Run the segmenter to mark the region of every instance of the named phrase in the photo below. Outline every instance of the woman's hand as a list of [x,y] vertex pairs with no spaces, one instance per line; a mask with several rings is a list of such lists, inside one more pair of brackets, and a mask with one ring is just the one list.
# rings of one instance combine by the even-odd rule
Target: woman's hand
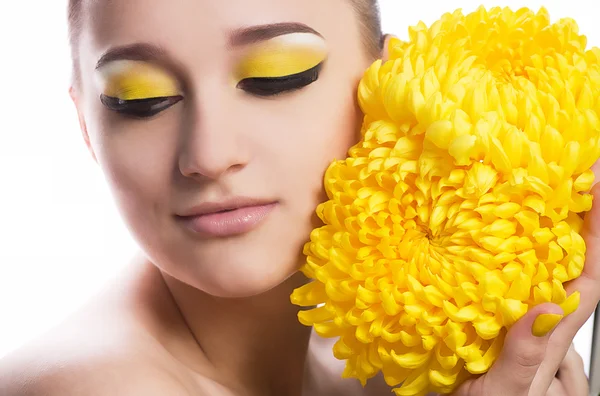
[[[460,396],[587,396],[589,391],[581,360],[571,345],[576,334],[594,311],[600,299],[600,202],[596,202],[591,210],[586,216],[582,234],[586,242],[587,249],[585,265],[581,276],[566,285],[567,295],[579,290],[582,299],[577,310],[565,318],[546,335],[542,335],[539,328],[535,336],[533,330],[535,319],[541,314],[562,314],[561,308],[553,304],[542,304],[534,308],[513,325],[507,334],[503,350],[497,361],[487,373],[462,385],[453,395]],[[595,200],[600,198],[600,183],[592,189]]]
[[588,378],[585,376],[583,358],[577,353],[572,343],[563,361],[560,365],[556,377],[553,379],[547,394],[549,396],[572,395],[588,395],[589,389]]

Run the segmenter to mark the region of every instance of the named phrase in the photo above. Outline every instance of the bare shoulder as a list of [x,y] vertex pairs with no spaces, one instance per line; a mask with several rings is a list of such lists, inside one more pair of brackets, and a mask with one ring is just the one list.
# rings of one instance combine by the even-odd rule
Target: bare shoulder
[[136,330],[130,326],[124,326],[114,319],[103,326],[89,319],[94,316],[102,317],[104,313],[91,310],[89,316],[78,317],[68,321],[38,339],[0,359],[0,396],[53,396],[88,395],[93,396],[116,395],[163,395],[186,396],[190,394],[183,375],[161,350],[159,346],[143,334],[143,329]]
[[8,396],[54,396],[87,395],[94,396],[117,395],[166,395],[185,396],[189,395],[186,388],[174,375],[163,368],[153,364],[137,360],[127,356],[111,354],[98,354],[78,357],[72,356],[63,359],[59,357],[45,358],[20,354],[0,361],[0,394]]
[[[171,328],[175,328],[176,318],[169,307],[163,306],[168,297],[162,295],[155,278],[135,275],[135,281],[126,280],[111,286],[58,326],[30,343],[0,359],[0,396],[57,396],[84,395],[95,396],[116,395],[181,396],[211,394],[204,391],[204,381],[201,374],[181,363],[165,346],[173,343],[171,339],[182,340],[183,336],[179,333],[171,334]],[[169,323],[171,327],[166,331],[157,327],[154,323]],[[146,295],[151,295],[163,305],[154,304]],[[151,289],[152,293],[143,294],[143,289]]]

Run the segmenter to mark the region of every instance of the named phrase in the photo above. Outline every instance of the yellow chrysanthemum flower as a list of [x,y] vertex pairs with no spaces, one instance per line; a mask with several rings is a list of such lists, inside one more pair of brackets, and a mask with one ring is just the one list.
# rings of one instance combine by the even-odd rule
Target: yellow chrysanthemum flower
[[410,29],[410,41],[392,41],[389,61],[373,63],[359,85],[359,101],[365,114],[362,140],[350,150],[348,159],[332,163],[326,174],[325,184],[329,199],[316,210],[326,226],[314,230],[305,249],[307,260],[301,271],[315,280],[293,292],[292,303],[312,308],[299,312],[300,321],[324,337],[340,337],[334,347],[334,356],[347,360],[344,376],[358,378],[363,384],[380,371],[397,395],[422,395],[429,391],[448,393],[472,375],[486,372],[499,355],[507,329],[537,303],[551,302],[561,305],[567,315],[579,306],[578,292],[568,296],[562,284],[579,276],[584,265],[585,243],[579,233],[582,225],[581,214],[591,208],[592,165],[600,157],[600,49],[586,50],[586,40],[573,20],[567,18],[551,25],[547,10],[480,9],[465,16],[459,11],[446,14],[429,28],[422,23]]

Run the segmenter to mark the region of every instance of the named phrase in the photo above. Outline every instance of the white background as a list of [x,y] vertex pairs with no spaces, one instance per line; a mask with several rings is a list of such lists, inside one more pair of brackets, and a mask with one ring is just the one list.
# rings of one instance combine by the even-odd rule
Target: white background
[[[65,12],[66,0],[33,0],[23,1],[1,0],[0,5],[0,357],[48,329],[80,306],[122,267],[134,250],[134,246],[114,207],[102,177],[86,150],[79,131],[75,112],[67,93],[70,71]],[[406,28],[421,19],[429,24],[445,12],[461,7],[465,12],[474,10],[480,3],[489,6],[501,5],[539,7],[545,4],[553,19],[568,16],[575,18],[592,45],[600,46],[597,0],[572,0],[472,1],[462,0],[430,1],[381,0],[384,30],[406,38]],[[591,322],[587,323],[576,338],[576,348],[588,363],[591,344]]]

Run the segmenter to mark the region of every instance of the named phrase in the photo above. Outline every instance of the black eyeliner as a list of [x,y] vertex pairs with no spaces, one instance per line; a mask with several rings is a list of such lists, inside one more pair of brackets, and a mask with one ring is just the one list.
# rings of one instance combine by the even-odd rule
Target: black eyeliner
[[110,110],[127,115],[141,118],[145,118],[153,116],[180,101],[183,98],[180,96],[160,97],[128,100],[124,100],[102,94],[100,97],[100,102]]
[[314,67],[305,71],[295,74],[279,77],[270,77],[248,78],[241,81],[237,84],[237,87],[252,94],[260,96],[271,96],[299,89],[309,85],[317,80],[323,65],[323,61]]

